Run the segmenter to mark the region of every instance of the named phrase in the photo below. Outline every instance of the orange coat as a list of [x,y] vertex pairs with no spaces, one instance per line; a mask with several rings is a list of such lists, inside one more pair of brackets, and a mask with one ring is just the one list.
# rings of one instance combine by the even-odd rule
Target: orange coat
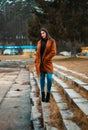
[[[52,59],[56,54],[56,45],[55,40],[51,41],[52,40],[47,40],[46,47],[43,54],[42,59],[42,67],[41,67],[43,72],[46,72],[53,73],[53,68]],[[40,53],[41,45],[41,41],[38,41],[37,48],[36,56],[35,61],[35,65],[36,71],[38,76],[40,76],[40,69],[41,57]]]

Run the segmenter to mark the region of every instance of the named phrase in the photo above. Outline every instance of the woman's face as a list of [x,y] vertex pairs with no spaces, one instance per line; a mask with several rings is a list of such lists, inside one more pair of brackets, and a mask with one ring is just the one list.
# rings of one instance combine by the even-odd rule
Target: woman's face
[[41,32],[41,36],[44,40],[46,37],[46,32],[42,31]]

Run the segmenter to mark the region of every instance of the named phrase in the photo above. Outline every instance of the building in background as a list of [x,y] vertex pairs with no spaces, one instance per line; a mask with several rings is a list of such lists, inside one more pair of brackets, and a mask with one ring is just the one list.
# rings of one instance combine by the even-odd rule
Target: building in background
[[26,45],[22,46],[0,46],[0,55],[17,55],[21,54],[22,55],[33,56],[36,50],[36,46],[30,45],[32,46]]
[[88,55],[88,47],[81,47],[82,51],[82,53],[86,55],[87,57]]
[[23,45],[25,46],[21,46],[22,51],[23,53],[21,54],[26,55],[27,55],[31,57],[33,56],[36,50],[36,46],[31,46],[33,45],[27,46],[29,45]]

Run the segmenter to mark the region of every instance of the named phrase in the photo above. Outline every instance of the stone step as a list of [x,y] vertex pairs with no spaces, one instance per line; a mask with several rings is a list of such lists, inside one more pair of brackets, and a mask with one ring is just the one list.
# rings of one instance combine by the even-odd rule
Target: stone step
[[[81,89],[86,91],[87,93],[88,91],[88,83],[86,83],[72,76],[69,76],[69,75],[62,72],[60,72],[55,68],[54,67],[54,72],[56,76],[60,76],[62,78],[66,80],[72,81],[72,83],[79,87]],[[84,88],[84,86],[85,86],[85,87]]]
[[36,83],[34,79],[33,73],[30,73],[30,81],[31,89],[30,93],[31,103],[32,107],[31,105],[31,120],[33,123],[34,130],[43,130],[43,127],[40,122],[39,118],[41,117],[41,113],[39,112],[38,107],[37,100],[38,102],[39,97],[36,97],[36,93],[35,95],[36,91]]
[[54,75],[53,74],[53,79],[56,83],[57,81],[57,84],[61,86],[63,89],[68,88],[69,90],[69,86],[60,79],[58,78]]
[[67,71],[75,74],[84,78],[88,79],[88,78],[85,74],[76,72],[76,71],[71,70],[66,68],[66,67],[58,65],[54,63],[53,65],[55,65],[53,66],[59,69]]
[[[48,125],[48,121],[50,120],[49,115],[49,103],[41,102],[42,109],[43,119],[44,129],[49,130],[59,130],[57,128],[52,126]],[[40,89],[40,83],[39,85],[40,82],[36,75],[36,73],[34,73],[34,75],[36,79],[39,89]]]
[[[53,78],[56,83],[62,88],[66,96],[67,98],[68,96],[68,99],[72,101],[87,117],[88,115],[88,109],[87,111],[88,105],[88,100],[84,98],[78,93],[76,92],[72,89],[70,89],[69,85],[66,89],[66,87],[63,87],[63,85],[67,86],[67,84],[65,83],[63,83],[63,81],[59,79],[54,75]],[[79,101],[74,99],[82,99],[82,101],[78,102]]]
[[29,83],[29,72],[27,70],[23,69],[22,68],[19,74],[17,80],[16,78],[16,83],[22,84],[26,84]]
[[43,130],[43,128],[41,128],[40,123],[38,118],[40,118],[40,116],[41,116],[36,107],[37,106],[32,106],[31,117],[31,119],[33,123],[34,130]]
[[[8,92],[12,86],[15,81],[17,77],[17,75],[16,73],[15,76],[13,73],[15,72],[10,73],[9,71],[9,75],[8,74],[4,74],[0,79],[0,104],[1,104],[5,97]],[[9,76],[10,74],[13,74],[13,75]],[[3,88],[4,86],[4,90]]]
[[5,74],[6,73],[0,73],[0,78],[2,78]]
[[42,109],[44,122],[44,127],[45,129],[48,124],[50,111],[49,110],[49,103],[42,102]]
[[[65,102],[64,104],[60,95],[54,87],[52,87],[52,94],[57,104],[57,105],[60,109],[60,113],[63,120],[64,125],[64,126],[66,130],[70,130],[72,124],[72,126],[75,126],[73,127],[72,128],[71,130],[74,130],[75,127],[76,130],[81,130],[74,122],[70,121],[69,121],[67,120],[68,123],[66,124],[65,122],[64,124],[64,120],[66,120],[66,118],[74,116],[73,115],[73,114],[69,109],[68,111],[67,106]],[[48,107],[49,103],[44,103],[43,101],[42,106],[43,116],[44,122],[44,126],[45,126],[47,130],[51,130],[49,129],[54,130],[54,129],[57,130],[57,128],[49,126],[48,125],[47,123],[49,119],[49,111]],[[70,126],[66,125],[69,124],[69,122],[71,122],[71,125]],[[39,86],[39,81],[38,84]],[[38,79],[37,80],[38,82]],[[67,86],[66,87],[67,89]]]
[[66,127],[65,129],[68,130],[81,130],[76,124],[69,120],[63,120],[64,123]]
[[49,130],[61,130],[54,127],[47,125],[46,124],[46,129]]
[[61,96],[57,90],[56,91],[55,87],[53,87],[52,92],[53,97],[56,103],[59,108],[60,114],[63,120],[63,124],[65,129],[68,130],[82,130],[77,126],[78,125],[70,120],[65,119],[68,118],[69,118],[73,116],[73,113],[69,110],[68,109],[67,104],[63,101]]

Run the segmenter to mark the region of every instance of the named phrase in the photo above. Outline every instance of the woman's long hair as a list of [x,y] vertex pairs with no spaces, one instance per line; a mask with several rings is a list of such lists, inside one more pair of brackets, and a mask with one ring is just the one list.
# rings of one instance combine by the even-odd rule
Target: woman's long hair
[[40,31],[40,38],[42,38],[41,35],[41,31],[44,31],[46,34],[46,38],[53,41],[54,40],[50,35],[47,29],[45,28],[41,28]]

